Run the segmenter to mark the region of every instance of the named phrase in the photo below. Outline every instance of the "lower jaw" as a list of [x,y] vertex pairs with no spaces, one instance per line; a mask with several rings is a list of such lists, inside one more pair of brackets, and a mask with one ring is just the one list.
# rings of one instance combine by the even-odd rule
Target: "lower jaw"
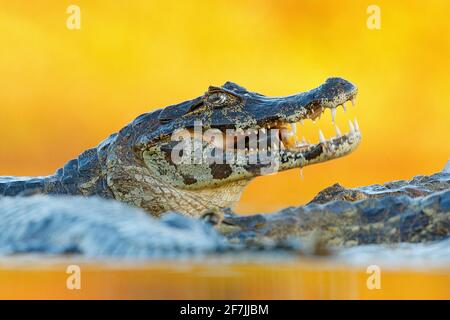
[[301,168],[312,164],[319,163],[342,157],[354,151],[358,146],[361,140],[361,134],[358,132],[337,138],[336,138],[310,146],[304,150],[288,149],[282,150],[280,153],[280,170],[285,170],[295,168]]
[[305,147],[299,148],[290,148],[274,151],[261,151],[257,152],[259,161],[253,163],[249,161],[249,166],[247,170],[254,176],[270,175],[278,172],[296,168],[302,168],[314,164],[332,160],[347,155],[357,148],[361,140],[361,135],[359,131],[339,137],[333,138],[329,140]]

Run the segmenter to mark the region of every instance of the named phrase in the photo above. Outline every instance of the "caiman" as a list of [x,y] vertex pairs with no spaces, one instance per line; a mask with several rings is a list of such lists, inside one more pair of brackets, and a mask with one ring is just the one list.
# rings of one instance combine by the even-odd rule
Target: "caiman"
[[[309,143],[305,141],[297,141],[296,124],[308,120],[315,121],[326,109],[330,109],[334,119],[337,108],[349,101],[354,102],[357,92],[355,85],[341,78],[329,78],[320,86],[307,92],[281,97],[269,97],[250,91],[232,82],[227,82],[221,87],[210,86],[206,93],[194,99],[141,115],[118,132],[113,134],[95,148],[87,150],[75,159],[71,160],[54,174],[46,177],[0,177],[0,195],[13,196],[39,193],[43,194],[96,196],[115,199],[144,209],[156,217],[168,211],[174,211],[193,216],[200,216],[207,209],[221,209],[229,207],[238,200],[244,188],[253,178],[266,173],[297,168],[341,157],[355,150],[360,142],[361,136],[357,122],[349,122],[349,132],[343,135],[336,126],[336,136],[327,140],[319,130],[319,143]],[[216,161],[174,161],[174,153],[185,158],[184,149],[178,150],[181,139],[174,139],[175,135],[183,130],[189,134],[194,146],[191,150],[195,155],[200,149],[200,160],[205,160],[205,150],[213,151],[209,153]],[[221,140],[214,136],[204,134],[212,129],[227,136]],[[229,154],[230,149],[237,155],[235,161],[230,161]],[[197,124],[201,124],[200,138],[195,134]],[[262,160],[268,155],[271,161]],[[255,146],[249,141],[258,141]]]

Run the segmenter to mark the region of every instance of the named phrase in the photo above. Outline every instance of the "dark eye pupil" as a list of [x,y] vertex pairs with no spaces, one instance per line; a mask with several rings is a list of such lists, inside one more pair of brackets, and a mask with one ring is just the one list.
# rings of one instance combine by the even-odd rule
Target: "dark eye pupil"
[[220,104],[225,102],[226,98],[225,94],[221,93],[212,93],[208,98],[208,102],[212,103],[213,104]]

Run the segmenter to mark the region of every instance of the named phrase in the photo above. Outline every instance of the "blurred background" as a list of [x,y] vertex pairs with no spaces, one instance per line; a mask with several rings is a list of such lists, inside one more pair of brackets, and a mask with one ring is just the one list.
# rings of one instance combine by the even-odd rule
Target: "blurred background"
[[[356,152],[344,158],[305,168],[303,181],[298,169],[256,179],[246,190],[237,208],[240,213],[267,212],[283,207],[307,202],[320,190],[336,182],[348,187],[385,182],[440,171],[449,157],[450,75],[450,26],[448,22],[450,7],[449,1],[358,1],[354,0],[328,1],[278,1],[273,0],[235,1],[14,1],[0,0],[0,138],[0,175],[48,175],[84,150],[94,146],[142,113],[199,96],[211,85],[220,85],[229,80],[266,95],[286,95],[317,87],[329,76],[341,76],[355,83],[359,88],[357,107],[349,110],[350,116],[357,116],[363,136],[362,144]],[[381,30],[369,30],[366,25],[367,7],[376,3],[381,9]],[[66,8],[73,3],[81,8],[81,30],[68,30]]]

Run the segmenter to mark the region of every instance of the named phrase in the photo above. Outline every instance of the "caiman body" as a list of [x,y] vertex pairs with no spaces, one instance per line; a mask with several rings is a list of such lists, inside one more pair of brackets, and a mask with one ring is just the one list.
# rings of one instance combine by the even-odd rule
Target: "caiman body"
[[[175,211],[196,217],[208,209],[229,207],[238,200],[243,189],[253,178],[260,175],[273,164],[261,160],[263,154],[271,156],[276,164],[276,171],[301,167],[333,159],[349,153],[357,147],[361,138],[357,124],[350,123],[350,132],[342,135],[338,128],[336,137],[326,140],[320,132],[320,142],[314,144],[296,141],[295,124],[307,119],[316,120],[327,108],[334,114],[337,107],[354,100],[358,90],[352,83],[340,78],[331,78],[315,89],[299,94],[283,97],[268,97],[249,91],[229,81],[221,87],[210,87],[206,93],[194,99],[141,115],[117,133],[112,135],[95,148],[87,150],[78,157],[70,161],[53,175],[44,177],[0,177],[0,195],[13,196],[41,193],[42,194],[96,196],[115,199],[139,207],[156,216],[168,211]],[[175,133],[186,130],[194,142],[193,153],[200,147],[202,160],[207,158],[203,150],[215,149],[213,155],[221,155],[218,151],[243,151],[243,162],[228,163],[224,152],[222,162],[180,163],[174,161],[172,156],[179,140],[172,139]],[[202,135],[196,148],[195,127],[200,122],[203,131],[212,130],[224,134],[229,130],[235,130],[230,141],[229,134],[221,141],[206,138]],[[255,147],[248,144],[252,135],[258,143]],[[278,132],[273,136],[268,134],[270,130]],[[250,157],[256,157],[256,162],[250,163]]]
[[[331,78],[315,89],[291,96],[271,98],[255,93],[229,82],[221,87],[210,87],[205,94],[194,99],[142,115],[94,148],[86,151],[49,177],[0,177],[0,196],[23,196],[35,194],[97,196],[121,201],[144,209],[155,217],[171,211],[196,217],[201,215],[216,225],[216,229],[232,243],[261,246],[286,245],[293,237],[308,241],[312,234],[319,234],[321,241],[330,246],[352,246],[366,244],[433,241],[447,239],[450,234],[450,175],[448,170],[431,176],[419,176],[410,181],[395,181],[389,183],[352,189],[346,189],[337,184],[320,192],[308,205],[292,208],[287,208],[273,214],[239,216],[228,210],[219,210],[225,215],[217,215],[215,209],[229,208],[238,200],[243,189],[254,177],[274,171],[298,168],[346,155],[358,146],[361,136],[357,122],[349,123],[350,131],[343,135],[337,127],[335,137],[326,140],[319,131],[318,143],[308,143],[302,139],[297,142],[296,124],[317,119],[328,108],[334,118],[337,107],[355,99],[357,90],[354,85],[340,78]],[[193,250],[189,227],[181,238],[174,232],[187,223],[180,220],[170,222],[173,229],[158,226],[159,220],[152,219],[150,224],[134,217],[133,211],[140,211],[112,201],[74,197],[57,198],[44,196],[31,199],[0,199],[0,213],[5,221],[0,230],[0,255],[3,248],[9,252],[50,251],[108,252],[114,254],[131,246],[133,252],[144,245],[143,251],[153,256],[153,249],[170,253],[181,242],[188,250]],[[193,145],[189,152],[196,154],[201,150],[199,162],[179,162],[173,157],[186,149],[178,149],[180,132],[186,134]],[[244,162],[219,161],[207,162],[209,158],[227,160],[228,153],[220,154],[220,150],[241,152]],[[210,129],[222,134],[234,130],[222,140],[213,139]],[[123,230],[128,230],[125,248],[116,244],[123,235]],[[270,155],[272,162],[263,161],[263,155]],[[195,135],[200,121],[201,136]],[[147,232],[153,235],[144,243],[141,237],[148,239]],[[252,145],[250,138],[256,138],[257,145]],[[257,162],[250,161],[255,154]],[[201,244],[210,242],[202,239]]]

